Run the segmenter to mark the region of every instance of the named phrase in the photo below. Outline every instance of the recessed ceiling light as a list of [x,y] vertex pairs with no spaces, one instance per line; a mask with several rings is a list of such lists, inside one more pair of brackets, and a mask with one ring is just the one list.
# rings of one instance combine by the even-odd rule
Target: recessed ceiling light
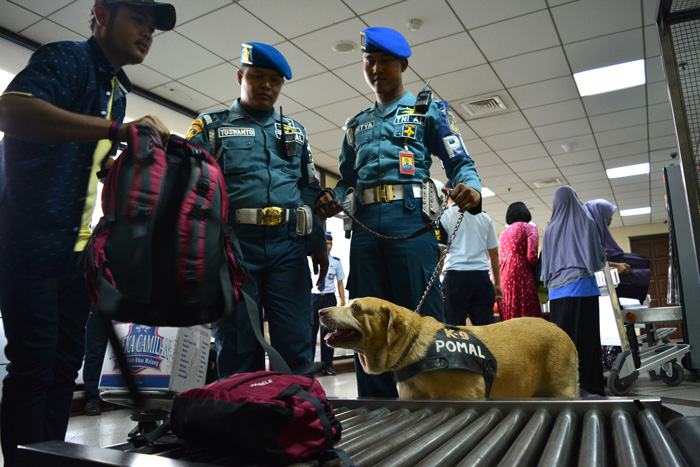
[[599,94],[632,87],[645,84],[645,66],[644,59],[628,62],[584,71],[573,74],[581,97]]
[[342,53],[350,53],[356,50],[357,46],[355,42],[348,40],[342,40],[335,43],[332,48],[335,52]]
[[630,216],[639,215],[650,214],[651,212],[651,207],[644,207],[642,208],[637,208],[622,210],[620,211],[620,215],[623,216]]
[[650,172],[650,163],[642,163],[639,164],[624,166],[608,169],[605,171],[609,179],[618,178],[647,174]]
[[495,196],[495,192],[494,192],[488,188],[482,186],[482,189],[481,193],[482,197],[488,197]]

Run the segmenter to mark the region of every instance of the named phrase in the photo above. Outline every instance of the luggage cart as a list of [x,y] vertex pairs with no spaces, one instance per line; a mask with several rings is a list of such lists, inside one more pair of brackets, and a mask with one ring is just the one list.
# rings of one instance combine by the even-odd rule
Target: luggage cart
[[[647,339],[647,348],[641,348],[634,330],[634,324],[652,325],[657,324],[669,324],[682,322],[682,310],[680,306],[657,307],[643,307],[621,310],[615,290],[619,277],[616,270],[607,263],[603,270],[595,274],[601,293],[600,301],[601,307],[601,340],[606,335],[617,334],[622,351],[618,355],[608,377],[607,387],[615,396],[623,396],[630,391],[632,383],[642,374],[648,372],[656,379],[656,375],[669,386],[676,386],[684,380],[683,367],[676,361],[692,349],[690,344],[659,343],[659,334]],[[669,335],[669,331],[665,330],[660,334],[665,338]]]

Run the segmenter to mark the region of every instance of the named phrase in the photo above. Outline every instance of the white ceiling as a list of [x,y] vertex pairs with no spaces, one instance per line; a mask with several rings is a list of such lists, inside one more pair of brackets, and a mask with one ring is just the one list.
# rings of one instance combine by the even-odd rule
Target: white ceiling
[[[389,26],[402,32],[414,50],[403,83],[416,95],[428,78],[435,97],[450,101],[468,150],[475,161],[483,184],[497,194],[483,200],[500,233],[509,203],[525,201],[542,232],[551,214],[551,196],[556,187],[536,188],[533,182],[557,178],[576,189],[582,201],[603,197],[623,209],[651,206],[652,214],[614,219],[613,227],[662,222],[667,219],[661,168],[672,163],[670,155],[678,150],[655,23],[657,0],[239,0],[170,0],[177,8],[178,24],[172,32],[158,33],[145,64],[125,69],[135,85],[198,113],[228,107],[240,92],[234,79],[242,41],[255,41],[273,44],[285,55],[293,70],[293,79],[285,84],[277,105],[306,126],[317,166],[336,173],[345,120],[372,105],[373,95],[363,79],[360,51],[340,55],[331,46],[342,39],[359,43],[359,31],[370,26]],[[82,40],[89,35],[88,19],[93,0],[0,0],[0,27],[39,43],[61,40]],[[646,60],[647,85],[581,99],[571,73],[641,58]],[[460,104],[494,95],[501,99],[509,110],[491,116],[471,117]],[[652,174],[609,180],[604,169],[643,162],[650,162]],[[178,120],[174,132],[185,133],[190,116]],[[419,31],[409,31],[406,23],[415,18],[423,22]],[[436,158],[432,175],[444,181],[445,176]],[[3,53],[0,66],[5,68],[11,54]],[[561,145],[571,145],[567,154]]]

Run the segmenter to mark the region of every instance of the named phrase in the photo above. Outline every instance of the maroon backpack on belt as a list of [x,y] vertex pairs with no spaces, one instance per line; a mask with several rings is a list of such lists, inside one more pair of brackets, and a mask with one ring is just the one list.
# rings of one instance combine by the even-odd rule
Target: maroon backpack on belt
[[267,371],[250,373],[239,373],[200,388],[189,389],[175,397],[171,414],[171,429],[178,437],[201,448],[206,447],[235,456],[238,460],[262,461],[267,464],[284,465],[313,457],[325,451],[329,451],[341,435],[341,425],[334,415],[333,408],[326,398],[324,390],[317,380],[307,377]]

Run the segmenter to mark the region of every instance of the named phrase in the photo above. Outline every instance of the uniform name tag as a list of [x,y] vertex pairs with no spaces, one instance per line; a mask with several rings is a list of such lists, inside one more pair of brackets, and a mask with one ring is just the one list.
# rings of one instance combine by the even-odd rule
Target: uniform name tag
[[220,127],[218,130],[218,135],[221,139],[221,137],[234,137],[238,136],[249,137],[255,137],[255,128],[238,128],[224,127]]
[[356,127],[355,132],[357,133],[374,128],[375,120],[361,124]]

